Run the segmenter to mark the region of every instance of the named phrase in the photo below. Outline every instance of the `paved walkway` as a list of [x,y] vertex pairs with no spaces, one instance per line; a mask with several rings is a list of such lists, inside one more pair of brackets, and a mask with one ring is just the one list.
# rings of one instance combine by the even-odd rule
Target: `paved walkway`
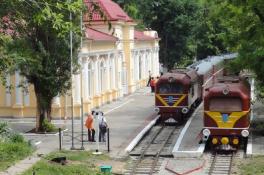
[[[144,127],[148,123],[156,117],[156,114],[154,112],[154,95],[149,93],[149,88],[144,88],[139,90],[133,94],[106,105],[102,106],[99,110],[103,111],[107,120],[110,130],[110,156],[116,158],[123,158],[127,156],[125,149],[132,140]],[[0,173],[0,175],[12,175],[19,174],[29,168],[40,159],[39,155],[44,155],[54,151],[58,150],[59,146],[59,139],[58,135],[26,135],[26,138],[30,140],[34,143],[41,142],[37,147],[37,151],[33,155],[26,159],[21,161],[13,166],[10,167],[6,172]],[[34,119],[20,119],[22,120],[15,119],[11,120],[9,119],[5,119],[10,123],[11,127],[22,132],[30,129],[34,127],[35,123]],[[58,126],[64,126],[69,129],[65,134],[71,134],[71,121],[57,120],[53,122]],[[75,136],[79,136],[81,129],[81,124],[80,120],[75,120],[74,125]],[[65,135],[63,145],[63,149],[71,149],[71,136],[66,137]],[[95,143],[84,142],[85,150],[95,150],[97,147]],[[80,148],[81,144],[78,140],[74,140],[74,148]],[[102,144],[100,144],[101,151],[106,152],[106,146],[103,142]]]

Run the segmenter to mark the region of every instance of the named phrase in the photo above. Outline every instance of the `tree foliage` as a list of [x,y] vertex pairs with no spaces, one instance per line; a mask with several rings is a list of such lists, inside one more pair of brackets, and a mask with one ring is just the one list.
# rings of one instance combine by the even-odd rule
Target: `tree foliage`
[[221,23],[221,16],[218,16],[217,7],[217,5],[211,1],[203,0],[201,1],[200,2],[200,8],[196,19],[197,21],[194,30],[194,35],[196,46],[196,55],[197,59],[201,59],[205,58],[210,55],[216,55],[227,52],[227,50],[224,38],[225,34],[226,33],[228,29],[224,28],[226,27]]
[[235,0],[231,1],[227,0],[221,1],[215,0],[215,2],[218,7],[218,16],[221,16],[221,22],[225,27],[228,31],[225,35],[226,42],[230,48],[234,51],[238,51],[239,57],[232,63],[233,69],[241,70],[242,69],[249,69],[255,72],[257,78],[259,82],[260,87],[264,87],[264,24],[264,11],[263,13],[264,5],[264,1],[260,0],[245,1],[241,0]]
[[[13,39],[5,45],[5,49],[9,58],[13,58],[15,61],[14,69],[18,71],[26,78],[29,83],[33,84],[37,100],[37,129],[43,130],[42,123],[45,118],[51,119],[51,106],[53,97],[64,94],[70,87],[71,83],[71,71],[70,48],[69,34],[71,30],[75,34],[73,38],[73,46],[74,60],[73,65],[77,65],[77,52],[79,41],[80,29],[79,25],[80,15],[83,9],[82,0],[63,1],[57,0],[52,0],[42,1],[36,0],[32,1],[26,0],[14,0],[10,1],[5,1],[1,2],[0,11],[0,19],[2,19],[0,27],[10,31],[7,35]],[[69,14],[72,13],[72,20],[69,19]]]
[[143,16],[143,20],[147,28],[151,28],[158,31],[159,37],[161,38],[160,45],[160,58],[163,63],[170,69],[173,67],[174,63],[184,57],[189,56],[193,56],[192,52],[188,46],[192,38],[193,29],[196,23],[197,12],[199,9],[199,7],[195,0],[170,0],[172,1],[165,0],[161,0],[155,1],[148,0],[144,1],[141,1],[140,11],[144,11]]
[[[196,57],[199,59],[205,58],[209,55],[215,55],[226,51],[223,38],[224,29],[219,22],[219,18],[214,14],[215,3],[210,2],[203,0],[198,1],[192,0],[155,0],[157,1],[146,0],[142,1],[138,0],[116,0],[128,13],[128,14],[142,22],[146,28],[151,28],[158,31],[159,37],[161,38],[160,45],[160,61],[170,69],[174,66],[176,62],[182,62],[182,60],[192,60]],[[132,11],[129,9],[137,9]]]

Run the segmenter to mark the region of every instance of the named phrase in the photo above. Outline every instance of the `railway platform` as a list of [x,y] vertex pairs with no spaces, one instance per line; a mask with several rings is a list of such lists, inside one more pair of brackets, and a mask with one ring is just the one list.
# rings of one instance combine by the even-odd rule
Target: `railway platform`
[[[108,126],[110,131],[110,150],[109,155],[114,158],[121,159],[126,157],[128,153],[124,150],[129,144],[143,128],[151,122],[157,115],[154,111],[154,95],[150,93],[149,87],[141,89],[130,95],[109,104],[106,104],[95,110],[96,111],[102,111],[107,121]],[[88,150],[94,151],[98,148],[96,142],[89,142],[85,141],[84,144],[85,149]],[[71,134],[69,129],[67,140],[64,145],[66,149],[70,149],[71,145],[71,140],[70,138]],[[107,142],[100,143],[99,151],[103,152],[107,152],[107,144]],[[80,131],[80,125],[78,121],[75,125],[75,131]],[[75,144],[76,149],[81,147],[81,142],[77,140]],[[85,133],[84,140],[87,140],[87,132],[84,126]],[[97,136],[97,128],[95,128],[96,134]],[[80,133],[75,133],[75,135],[78,134],[80,135]]]
[[263,106],[264,104],[259,101],[256,101],[253,105],[251,118],[252,120],[251,130],[247,148],[247,156],[256,155],[264,155],[264,129],[260,129],[263,128],[264,128],[264,110]]
[[189,119],[188,120],[181,132],[176,142],[172,152],[173,156],[177,158],[178,157],[198,157],[202,156],[203,153],[205,148],[205,144],[199,144],[201,137],[200,133],[203,126],[203,104],[200,104]]

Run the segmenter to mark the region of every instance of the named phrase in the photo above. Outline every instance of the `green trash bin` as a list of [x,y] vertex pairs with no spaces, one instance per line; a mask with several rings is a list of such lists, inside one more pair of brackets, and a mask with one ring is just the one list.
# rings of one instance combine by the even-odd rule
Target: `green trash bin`
[[102,173],[109,175],[111,175],[112,170],[112,166],[108,165],[103,165],[99,167],[101,168],[100,169]]

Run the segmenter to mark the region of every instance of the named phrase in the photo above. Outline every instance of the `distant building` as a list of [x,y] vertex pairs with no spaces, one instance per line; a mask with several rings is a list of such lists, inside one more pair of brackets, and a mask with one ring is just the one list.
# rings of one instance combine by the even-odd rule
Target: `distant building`
[[[81,74],[73,75],[73,92],[74,116],[81,116],[81,97],[83,97],[84,112],[87,112],[94,108],[110,102],[133,92],[139,88],[145,86],[149,75],[150,70],[153,76],[159,76],[159,39],[156,31],[149,30],[147,31],[139,31],[135,30],[136,23],[115,3],[110,0],[94,0],[102,10],[111,24],[110,31],[108,23],[103,20],[98,13],[94,13],[90,21],[88,15],[84,15],[83,20],[85,26],[85,33],[81,50],[79,54],[79,61],[82,66]],[[22,78],[17,71],[15,75],[7,78],[8,84],[14,84],[15,88],[11,92],[7,91],[2,86],[0,89],[1,94],[6,94],[0,96],[0,116],[23,117],[34,117],[36,114],[36,102],[33,87],[30,85],[28,92],[24,92],[22,88],[18,86]],[[52,116],[56,118],[71,117],[71,97],[67,95],[54,98],[52,109]],[[84,0],[84,2],[89,8],[91,0]]]

